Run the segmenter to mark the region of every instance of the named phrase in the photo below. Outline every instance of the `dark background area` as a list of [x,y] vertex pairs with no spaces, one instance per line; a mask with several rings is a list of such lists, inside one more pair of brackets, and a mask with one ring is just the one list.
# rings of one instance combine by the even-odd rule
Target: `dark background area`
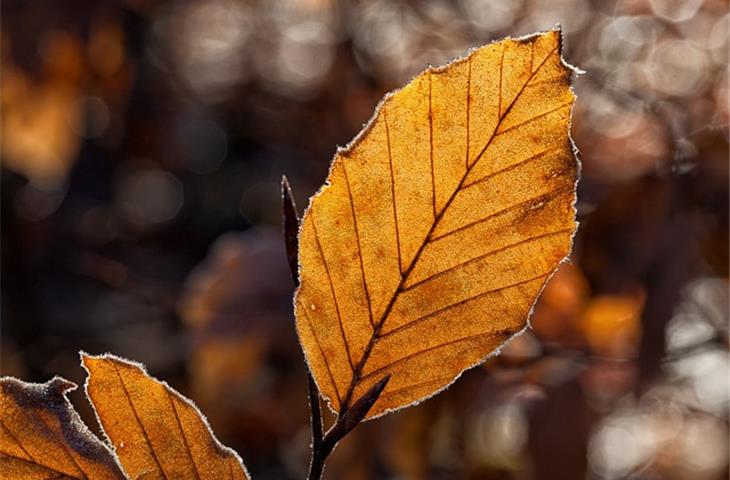
[[[503,355],[467,373],[447,392],[414,407],[361,426],[336,449],[325,478],[616,479],[722,479],[728,476],[728,2],[720,0],[518,0],[344,1],[328,0],[94,1],[6,0],[2,2],[1,154],[2,166],[2,307],[0,373],[42,382],[57,374],[84,384],[77,351],[110,352],[137,360],[200,405],[222,442],[238,450],[255,479],[303,478],[308,460],[308,415],[303,360],[293,327],[292,292],[280,230],[279,177],[288,174],[301,209],[323,181],[336,146],[345,144],[358,132],[380,98],[430,64],[441,64],[471,48],[508,35],[516,36],[563,25],[566,60],[588,72],[576,79],[573,133],[583,166],[578,205],[580,226],[573,254],[547,286],[534,314],[533,329],[512,343]],[[71,397],[93,430],[98,428],[80,391]]]

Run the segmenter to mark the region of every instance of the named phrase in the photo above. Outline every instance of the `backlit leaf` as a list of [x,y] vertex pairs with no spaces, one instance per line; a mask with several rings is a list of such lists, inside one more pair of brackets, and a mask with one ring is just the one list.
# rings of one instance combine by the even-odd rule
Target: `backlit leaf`
[[76,385],[58,376],[45,384],[31,384],[7,377],[0,379],[0,478],[19,480],[62,478],[79,479],[126,479],[111,451],[88,430],[66,397],[66,392],[75,389]]
[[108,355],[94,356],[82,354],[82,362],[89,374],[86,386],[87,393],[94,406],[102,427],[113,445],[121,463],[130,478],[154,479],[159,478],[248,479],[245,468],[235,452],[223,446],[218,442],[200,411],[188,400],[166,384],[149,376],[141,365]]
[[525,327],[529,313],[542,287],[570,250],[576,225],[574,203],[578,164],[569,135],[569,119],[574,96],[570,88],[572,69],[561,60],[559,30],[515,40],[509,39],[488,45],[442,68],[429,68],[400,90],[385,97],[370,122],[349,146],[336,152],[326,184],[312,200],[301,224],[299,253],[301,284],[295,298],[298,334],[319,387],[334,410],[341,413],[382,377],[392,377],[368,416],[372,417],[418,402],[451,384],[464,370],[479,363]]

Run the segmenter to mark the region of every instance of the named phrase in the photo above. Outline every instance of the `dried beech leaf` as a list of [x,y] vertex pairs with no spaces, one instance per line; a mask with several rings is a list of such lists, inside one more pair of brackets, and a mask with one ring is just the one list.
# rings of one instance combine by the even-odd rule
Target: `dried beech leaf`
[[248,475],[238,455],[218,442],[206,421],[194,404],[167,385],[149,376],[141,365],[108,355],[94,356],[82,354],[82,362],[89,374],[86,386],[87,394],[93,405],[104,431],[109,438],[124,469],[131,478],[153,478],[248,479]]
[[529,312],[545,283],[570,250],[576,225],[574,203],[578,167],[569,133],[569,119],[574,96],[570,88],[572,69],[561,60],[561,32],[552,31],[516,40],[508,39],[481,48],[444,67],[427,69],[399,91],[386,96],[361,134],[347,147],[336,153],[326,184],[312,200],[301,224],[299,254],[301,281],[295,300],[298,333],[316,382],[334,410],[341,413],[382,377],[391,374],[389,383],[367,417],[371,417],[415,403],[447,387],[466,369],[479,363],[525,327]]
[[44,384],[27,383],[6,376],[0,380],[0,478],[22,480],[59,478],[82,479],[126,479],[110,450],[87,429],[66,397],[66,392],[75,389],[76,385],[58,376]]

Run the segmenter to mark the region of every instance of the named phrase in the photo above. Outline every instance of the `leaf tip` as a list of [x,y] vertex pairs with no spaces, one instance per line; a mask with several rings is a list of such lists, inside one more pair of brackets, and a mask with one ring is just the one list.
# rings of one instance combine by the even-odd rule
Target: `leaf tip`
[[372,386],[370,391],[377,392],[378,397],[379,396],[387,385],[391,378],[392,375],[390,372],[381,379]]
[[0,389],[3,393],[11,395],[18,394],[22,391],[22,396],[29,402],[39,404],[43,404],[49,399],[58,399],[65,398],[65,394],[78,388],[77,384],[60,376],[55,376],[50,380],[45,383],[39,384],[29,383],[10,376],[4,376],[0,378]]
[[142,363],[124,358],[110,353],[106,353],[95,355],[81,350],[79,353],[81,360],[81,365],[86,371],[88,373],[87,384],[93,372],[93,370],[102,368],[106,365],[111,365],[135,368],[147,375],[146,367]]
[[286,174],[282,174],[280,183],[282,190],[282,194],[285,195],[289,192],[290,192],[290,184],[288,178]]
[[287,257],[293,281],[297,286],[299,282],[298,261],[298,242],[299,218],[296,205],[288,179],[286,175],[282,175],[281,185],[282,197],[282,217],[284,234]]
[[97,355],[91,354],[83,350],[79,350],[79,356],[81,361],[81,365],[88,373],[92,367],[104,358],[104,355]]
[[63,395],[78,388],[77,384],[65,378],[59,376],[55,376],[48,382],[49,390],[50,390],[59,395]]
[[281,186],[281,192],[284,211],[285,216],[285,220],[289,220],[288,216],[293,214],[295,218],[298,216],[297,213],[296,202],[295,202],[290,183],[286,175],[282,175]]

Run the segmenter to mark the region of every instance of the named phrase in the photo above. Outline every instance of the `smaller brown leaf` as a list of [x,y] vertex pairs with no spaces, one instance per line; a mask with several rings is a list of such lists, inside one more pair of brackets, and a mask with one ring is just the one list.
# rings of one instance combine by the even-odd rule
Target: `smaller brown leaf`
[[78,387],[74,384],[58,376],[43,384],[26,383],[10,377],[0,378],[0,478],[22,480],[56,478],[87,479],[126,479],[110,450],[87,429],[66,397],[66,393]]
[[130,477],[150,479],[157,478],[180,479],[189,478],[219,480],[224,479],[249,479],[246,470],[237,454],[218,442],[204,417],[193,403],[166,384],[150,377],[141,365],[109,355],[93,356],[82,353],[82,363],[89,375],[86,385],[86,392],[96,411],[99,420],[106,434],[114,446],[119,460]]

